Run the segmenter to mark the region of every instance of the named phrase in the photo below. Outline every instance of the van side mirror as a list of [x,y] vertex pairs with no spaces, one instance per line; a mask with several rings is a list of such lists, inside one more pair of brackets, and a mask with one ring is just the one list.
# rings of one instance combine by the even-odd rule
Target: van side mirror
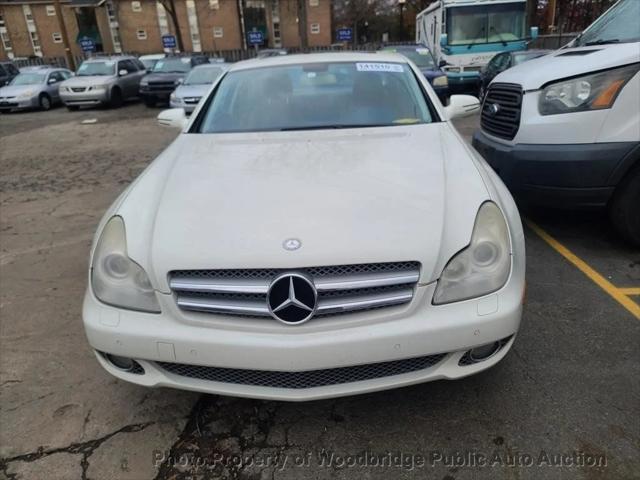
[[443,48],[444,47],[448,44],[448,36],[446,33],[442,33],[440,37],[440,44]]
[[449,100],[449,104],[444,108],[449,120],[465,117],[476,113],[480,108],[480,101],[476,97],[469,95],[452,95]]
[[57,79],[52,77],[53,78],[49,78],[47,82],[48,84],[52,84],[57,83]]
[[129,73],[126,69],[122,69],[118,71],[119,75],[120,76],[125,76]]
[[448,65],[448,62],[446,60],[442,59],[441,59],[438,64],[438,67],[441,68],[442,68]]
[[538,38],[539,32],[539,28],[535,26],[531,26],[533,27],[530,27],[530,38],[533,40]]
[[183,108],[172,108],[163,111],[158,115],[157,120],[159,125],[164,126],[176,128],[182,130],[186,127],[188,121],[185,112]]

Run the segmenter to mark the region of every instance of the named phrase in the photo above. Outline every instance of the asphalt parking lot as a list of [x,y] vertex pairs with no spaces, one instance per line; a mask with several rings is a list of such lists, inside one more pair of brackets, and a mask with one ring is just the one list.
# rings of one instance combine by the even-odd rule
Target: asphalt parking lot
[[[455,382],[440,381],[381,393],[300,404],[238,399],[163,389],[150,390],[114,379],[99,366],[85,339],[80,315],[90,241],[98,220],[111,202],[174,137],[176,132],[156,125],[155,111],[136,103],[117,110],[50,111],[0,115],[0,479],[64,479],[323,478],[534,479],[634,479],[640,469],[640,252],[622,243],[610,229],[605,215],[541,210],[524,212],[527,246],[527,298],[522,327],[512,352],[492,370]],[[474,116],[459,123],[459,130],[468,137],[478,121]]]

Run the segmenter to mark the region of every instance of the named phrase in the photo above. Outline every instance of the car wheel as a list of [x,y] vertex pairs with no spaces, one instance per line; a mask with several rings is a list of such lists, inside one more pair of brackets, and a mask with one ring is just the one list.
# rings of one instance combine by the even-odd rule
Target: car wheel
[[75,111],[79,110],[79,106],[75,105],[67,105],[66,108],[70,111]]
[[114,108],[118,108],[123,105],[123,100],[121,91],[117,88],[114,88],[111,93],[110,100],[110,106]]
[[639,162],[625,177],[616,189],[610,203],[609,212],[610,218],[615,228],[624,239],[633,245],[640,246],[640,164]]
[[144,98],[143,101],[146,107],[153,108],[156,106],[156,102],[154,99],[148,98]]
[[41,94],[39,98],[39,105],[40,109],[45,111],[51,109],[52,104],[51,100],[49,96],[45,94]]

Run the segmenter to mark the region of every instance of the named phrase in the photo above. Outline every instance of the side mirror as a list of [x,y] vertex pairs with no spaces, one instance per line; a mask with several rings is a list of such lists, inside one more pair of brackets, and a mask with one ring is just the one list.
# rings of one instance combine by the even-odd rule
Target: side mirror
[[49,84],[53,84],[57,82],[57,79],[53,78],[49,78],[47,82]]
[[119,75],[120,76],[125,76],[129,73],[126,69],[122,69],[118,71]]
[[175,82],[176,85],[181,85],[184,81],[184,79],[182,78],[178,78]]
[[442,59],[441,59],[438,64],[438,67],[441,68],[442,68],[448,65],[448,62],[446,60]]
[[186,114],[183,108],[173,108],[161,111],[157,118],[159,125],[164,126],[176,128],[183,130],[187,124],[188,120],[187,119]]
[[537,39],[539,34],[539,30],[538,27],[533,26],[531,27],[530,28],[530,36],[532,40]]
[[465,117],[476,113],[480,108],[480,101],[476,97],[469,95],[453,95],[450,97],[449,104],[444,109],[449,120]]
[[448,43],[448,35],[445,33],[440,35],[440,43],[441,47],[445,47]]

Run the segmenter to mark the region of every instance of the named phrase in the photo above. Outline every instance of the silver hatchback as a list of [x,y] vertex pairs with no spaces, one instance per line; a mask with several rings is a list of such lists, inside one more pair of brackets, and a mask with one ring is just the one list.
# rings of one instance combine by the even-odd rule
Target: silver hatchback
[[75,110],[82,106],[108,105],[114,107],[119,107],[126,100],[138,96],[140,79],[146,74],[146,68],[137,58],[128,56],[113,56],[109,57],[97,57],[84,61],[78,69],[76,76],[66,81],[61,85],[60,94],[63,102],[69,110]]
[[44,66],[30,69],[20,73],[11,81],[9,85],[0,88],[0,112],[6,112],[14,110],[37,108],[44,110],[48,110],[55,104],[60,102],[59,92],[59,88],[62,83],[73,75],[71,71],[61,68]]

